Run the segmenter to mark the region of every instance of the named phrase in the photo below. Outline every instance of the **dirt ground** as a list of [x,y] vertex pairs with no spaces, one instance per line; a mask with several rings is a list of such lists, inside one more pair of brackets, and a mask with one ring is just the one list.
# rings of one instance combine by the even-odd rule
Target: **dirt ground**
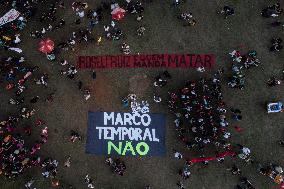
[[[40,151],[40,155],[56,158],[59,162],[59,175],[63,189],[70,184],[79,189],[86,188],[84,177],[87,173],[94,179],[96,189],[143,189],[146,185],[150,185],[155,189],[177,189],[176,182],[180,179],[177,172],[183,165],[184,161],[178,161],[173,158],[172,148],[184,153],[186,157],[196,157],[177,140],[173,122],[173,118],[167,111],[166,99],[168,90],[175,89],[183,85],[186,80],[193,80],[204,76],[209,77],[217,68],[225,67],[225,78],[229,75],[231,62],[228,53],[237,48],[244,52],[251,50],[256,50],[262,65],[245,71],[246,77],[246,85],[244,91],[229,89],[224,82],[223,89],[226,103],[230,106],[238,107],[243,113],[243,119],[239,124],[246,129],[241,135],[232,130],[232,143],[239,143],[249,147],[256,161],[264,163],[273,162],[284,166],[284,156],[283,149],[275,143],[284,137],[284,130],[283,126],[284,118],[283,113],[268,115],[265,110],[265,103],[271,101],[284,101],[284,94],[283,85],[275,88],[269,88],[264,84],[268,78],[273,75],[281,76],[281,70],[283,69],[284,53],[272,53],[268,50],[271,37],[283,37],[283,28],[271,28],[267,25],[275,19],[263,19],[260,14],[261,9],[276,1],[256,0],[188,0],[177,9],[173,8],[170,0],[162,1],[143,1],[145,9],[143,24],[146,28],[145,36],[137,37],[135,31],[139,25],[133,15],[127,15],[125,19],[118,24],[127,36],[121,41],[109,41],[103,40],[100,46],[93,44],[80,44],[74,53],[62,52],[58,60],[65,58],[75,64],[77,55],[105,55],[120,54],[120,44],[125,41],[129,44],[133,54],[138,53],[186,53],[215,54],[217,58],[216,67],[203,73],[190,69],[168,69],[173,78],[165,88],[158,90],[165,101],[159,104],[153,103],[153,77],[165,69],[130,69],[96,70],[98,79],[92,80],[91,71],[85,70],[80,72],[75,81],[63,77],[59,74],[61,67],[57,62],[50,63],[37,49],[39,40],[30,38],[29,32],[41,27],[36,17],[30,20],[27,27],[22,34],[22,42],[20,46],[24,51],[29,63],[40,67],[40,73],[45,72],[49,74],[50,80],[48,88],[37,87],[30,81],[25,99],[37,95],[44,97],[49,93],[55,91],[56,95],[53,104],[47,104],[41,101],[34,106],[38,112],[32,120],[39,117],[47,122],[50,133],[49,140]],[[87,127],[87,111],[127,111],[121,107],[121,99],[131,92],[137,93],[141,99],[149,101],[151,113],[167,113],[167,131],[166,139],[167,155],[163,157],[146,157],[142,158],[128,157],[122,157],[127,166],[126,174],[122,177],[112,173],[108,166],[104,163],[105,157],[85,154],[85,139]],[[213,162],[207,167],[197,164],[191,168],[191,178],[185,182],[186,189],[230,189],[236,185],[238,178],[225,170],[235,164],[240,166],[244,175],[250,179],[257,189],[275,189],[279,187],[269,179],[259,174],[256,169],[257,165],[246,165],[238,159],[227,158],[223,164]],[[25,175],[12,182],[0,177],[0,189],[19,189],[24,188],[24,183],[32,177],[36,180],[35,185],[36,189],[47,189],[52,188],[49,181],[41,176],[40,168],[28,171]],[[67,39],[76,28],[81,27],[86,23],[77,26],[73,24],[75,16],[70,7],[72,1],[65,1],[68,9],[59,11],[58,18],[64,18],[68,24],[61,30],[49,33],[45,36],[52,38],[57,43]],[[176,17],[180,11],[188,11],[192,12],[197,21],[197,25],[191,28],[183,26]],[[0,91],[0,111],[3,117],[16,111],[15,107],[6,104],[12,94]],[[236,11],[236,15],[225,20],[216,13],[217,9],[226,4],[234,6]],[[92,96],[88,102],[84,100],[82,94],[77,88],[76,83],[79,79],[92,90]],[[72,143],[68,141],[69,133],[71,129],[79,131],[84,137],[82,142]],[[105,14],[104,21],[95,27],[93,35],[97,37],[103,34],[103,25],[109,22],[110,17]],[[72,158],[71,168],[66,168],[62,165],[69,154]],[[90,7],[94,9],[99,2],[88,0]],[[35,129],[33,136],[37,137],[39,130]],[[0,51],[2,57],[6,52]]]

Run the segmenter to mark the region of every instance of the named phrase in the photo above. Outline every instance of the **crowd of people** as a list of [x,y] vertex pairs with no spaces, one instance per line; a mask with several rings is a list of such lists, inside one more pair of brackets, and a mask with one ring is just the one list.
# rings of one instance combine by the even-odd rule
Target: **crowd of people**
[[[30,33],[30,39],[42,39],[50,34],[60,31],[69,25],[60,15],[60,11],[64,11],[69,8],[63,1],[57,0],[51,2],[44,0],[32,0],[18,1],[0,0],[1,7],[16,8],[21,14],[17,19],[0,27],[0,48],[7,51],[13,51],[14,55],[1,57],[0,71],[2,75],[0,79],[5,86],[7,94],[11,95],[7,103],[16,107],[18,111],[18,115],[10,115],[0,120],[1,147],[0,152],[0,174],[4,175],[9,179],[15,178],[31,167],[41,167],[43,178],[50,178],[52,187],[59,187],[58,170],[59,161],[50,157],[45,159],[38,155],[41,148],[48,140],[49,131],[46,122],[37,117],[34,124],[26,125],[26,121],[31,122],[31,118],[38,116],[35,106],[40,103],[45,104],[52,103],[56,92],[48,92],[47,95],[33,94],[28,100],[26,96],[30,87],[42,87],[49,90],[49,76],[46,72],[41,73],[39,67],[29,63],[29,59],[25,57],[19,47],[22,43],[21,34],[31,18],[36,18],[40,23],[41,27],[36,26]],[[227,156],[238,157],[248,164],[254,164],[254,160],[251,155],[251,151],[248,147],[238,144],[232,144],[231,139],[232,133],[228,130],[230,120],[237,122],[242,120],[241,110],[234,108],[229,109],[224,101],[221,87],[222,75],[224,71],[220,69],[211,79],[202,78],[197,81],[189,81],[179,90],[169,92],[168,108],[175,116],[174,123],[178,138],[188,150],[196,149],[199,153],[199,159],[187,159],[185,164],[178,172],[181,179],[176,185],[180,188],[185,188],[183,182],[191,177],[191,166],[200,161],[207,166],[212,159],[222,163]],[[61,39],[52,52],[46,54],[48,60],[55,61],[60,65],[59,74],[76,81],[78,71],[75,65],[65,59],[59,60],[60,54],[66,52],[73,52],[77,49],[79,44],[87,44],[95,42],[99,45],[102,40],[102,36],[94,37],[94,29],[104,18],[106,13],[109,14],[117,8],[121,8],[131,15],[135,16],[136,24],[135,29],[137,36],[142,37],[147,31],[146,26],[143,22],[144,18],[144,7],[141,1],[127,0],[120,5],[116,2],[103,1],[97,8],[91,8],[86,2],[73,2],[71,6],[75,18],[73,24],[81,28],[73,30],[68,34],[66,39]],[[241,53],[238,49],[230,53],[232,61],[232,76],[227,84],[232,88],[244,89],[245,81],[244,70],[253,67],[258,67],[260,63],[256,51],[252,50],[247,53]],[[130,106],[133,113],[146,113],[150,111],[148,101],[139,102],[136,94],[130,94],[121,101],[124,107]],[[123,40],[125,35],[116,20],[111,19],[103,27],[105,40]],[[278,184],[283,184],[283,171],[281,166],[272,164],[259,166],[258,171],[274,180]],[[162,102],[162,98],[159,94],[158,89],[164,87],[173,77],[166,71],[157,76],[153,84],[155,88],[153,101],[157,103]],[[233,165],[228,170],[234,175],[240,176],[239,182],[236,186],[237,189],[254,188],[252,182],[245,177],[239,167]],[[126,170],[126,164],[120,159],[113,159],[109,157],[106,162],[114,173],[123,176]],[[266,18],[278,18],[283,12],[279,2],[262,10],[261,15]],[[176,16],[185,26],[195,26],[197,21],[191,12],[182,12]],[[283,49],[281,37],[271,39],[270,52],[279,52]],[[224,6],[218,13],[226,19],[235,14],[235,9],[230,6]],[[91,96],[91,90],[78,80],[78,88],[82,93],[83,99],[89,100]],[[82,137],[77,131],[71,130],[69,142],[82,141]],[[121,52],[126,55],[132,54],[128,42],[123,42],[121,46]],[[272,76],[267,82],[268,86],[280,85],[281,79]],[[94,182],[88,173],[84,178],[87,188],[94,188]],[[274,27],[284,26],[283,22],[276,20],[269,24]],[[25,188],[31,188],[36,180],[32,178],[25,184]],[[184,159],[183,154],[175,150],[174,157],[180,160]],[[36,140],[30,145],[31,136],[35,135],[35,130],[40,130]],[[68,156],[64,164],[67,169],[71,166],[71,156]],[[178,0],[174,0],[173,4],[176,8],[184,2]],[[213,153],[212,158],[205,157],[209,149]],[[242,132],[242,127],[234,126],[235,132]],[[91,78],[96,79],[96,74],[93,70]],[[38,11],[40,5],[45,7],[43,11]],[[199,72],[205,72],[204,68],[198,68]],[[280,140],[279,145],[284,146],[284,141]],[[83,25],[84,21],[88,22],[87,26]],[[146,186],[147,189],[152,187]]]
[[[27,97],[32,95],[27,89],[38,87],[35,85],[41,85],[47,88],[48,78],[48,74],[45,73],[41,74],[38,66],[34,66],[22,53],[22,51],[18,46],[23,42],[20,38],[20,34],[27,24],[29,19],[35,15],[37,7],[42,3],[46,2],[42,0],[43,1],[0,1],[1,7],[10,7],[14,8],[22,14],[13,21],[1,26],[0,31],[0,48],[7,50],[14,50],[17,54],[1,56],[0,73],[1,71],[1,84],[5,85],[6,92],[10,97],[7,104],[16,106],[19,113],[12,115],[8,115],[7,118],[2,117],[0,122],[1,140],[0,172],[9,179],[13,179],[24,173],[28,169],[35,167],[42,167],[44,170],[42,175],[47,178],[52,178],[52,183],[56,185],[56,177],[58,161],[54,160],[51,162],[45,160],[38,154],[43,144],[47,143],[49,133],[45,121],[39,118],[36,118],[33,124],[34,117],[38,117],[37,115],[38,109],[35,108],[35,104],[51,102],[52,98],[51,93],[46,96],[37,94],[27,99]],[[35,180],[33,178],[25,184],[25,188],[31,188]],[[36,33],[37,37],[43,37],[38,34]],[[37,138],[34,142],[32,138]],[[39,129],[40,133],[36,134]],[[41,86],[38,86],[40,91]]]
[[233,62],[232,67],[232,77],[229,79],[228,86],[232,88],[237,88],[243,90],[245,85],[245,79],[244,68],[247,69],[251,68],[252,67],[258,67],[260,64],[260,62],[258,58],[257,57],[257,52],[253,50],[254,51],[250,51],[246,54],[241,54],[241,52],[237,50],[235,50],[230,53],[229,53],[231,57]]
[[[229,122],[240,122],[242,119],[242,111],[237,108],[230,108],[229,110],[223,99],[221,84],[223,70],[218,70],[211,79],[202,78],[197,81],[187,81],[185,86],[175,91],[169,92],[168,109],[175,117],[174,123],[177,133],[177,137],[184,145],[187,149],[197,151],[199,156],[198,158],[187,159],[183,168],[178,171],[181,181],[177,182],[177,186],[180,188],[185,188],[184,181],[188,179],[192,173],[190,172],[191,166],[199,162],[207,166],[210,161],[215,161],[222,163],[227,156],[231,156],[234,158],[238,158],[248,165],[256,166],[254,157],[251,156],[251,151],[248,147],[238,144],[232,143],[231,139],[232,133],[228,131],[229,126]],[[283,185],[284,177],[282,167],[272,163],[268,166],[261,166],[256,169],[258,172],[271,178],[275,183]],[[240,181],[236,186],[237,189],[254,189],[252,182],[243,175],[241,169],[235,165],[232,165],[232,167],[228,169],[233,175],[239,176]],[[179,160],[183,159],[184,155],[180,152],[174,150],[174,157]],[[239,133],[243,132],[243,128],[239,126],[234,126],[235,133]],[[159,86],[161,87],[166,85],[166,80],[164,80],[164,84]],[[213,153],[212,156],[208,157],[208,152]],[[158,82],[162,82],[162,80],[156,79],[155,83]],[[283,141],[279,141],[279,145],[283,145]],[[228,112],[230,115],[229,119],[227,116]]]
[[[45,178],[51,178],[51,184],[55,187],[59,185],[59,181],[57,178],[57,173],[58,161],[51,158],[43,159],[37,154],[43,144],[47,142],[48,138],[48,127],[43,127],[40,136],[41,139],[34,142],[31,147],[24,142],[31,139],[26,139],[24,135],[30,138],[33,134],[33,126],[24,126],[23,129],[16,127],[21,123],[23,119],[29,119],[34,115],[36,111],[27,107],[32,106],[40,101],[43,103],[48,103],[52,102],[55,95],[54,91],[45,97],[40,95],[36,95],[29,100],[26,99],[25,94],[30,85],[34,85],[27,80],[33,80],[35,85],[41,85],[46,88],[48,88],[49,75],[46,73],[39,74],[39,67],[35,66],[28,66],[28,61],[23,55],[13,55],[6,57],[1,57],[1,72],[3,76],[0,82],[5,83],[7,92],[14,91],[15,97],[10,98],[8,104],[15,105],[18,107],[20,112],[18,116],[8,116],[8,118],[1,121],[1,137],[3,137],[3,141],[1,141],[1,172],[8,178],[14,178],[23,173],[25,170],[34,166],[41,166],[43,170],[42,175]],[[62,1],[49,2],[44,0],[32,1],[0,1],[2,6],[15,8],[21,13],[20,17],[13,21],[0,27],[0,47],[6,50],[10,50],[22,54],[22,50],[18,47],[21,43],[20,34],[27,24],[29,19],[37,17],[39,21],[44,27],[34,29],[30,34],[31,37],[41,39],[55,31],[61,30],[66,24],[65,20],[59,17],[58,12],[66,8]],[[86,17],[89,19],[89,25],[71,33],[70,38],[58,44],[52,52],[46,55],[49,60],[56,61],[61,51],[74,51],[78,43],[93,41],[91,34],[94,27],[102,18],[102,11],[114,6],[114,4],[102,3],[102,5],[96,9],[88,9],[88,3],[74,2],[72,8],[78,18],[73,23],[79,25],[85,16],[85,11],[87,11]],[[66,60],[60,60],[59,64],[62,68],[59,73],[65,75],[70,79],[75,79],[77,72],[77,68]],[[133,14],[137,14],[137,21],[141,21],[143,17],[142,13],[144,9],[139,2],[135,3],[128,1],[125,6]],[[110,27],[116,31],[109,36],[114,39],[118,39],[122,36],[122,32],[118,29],[114,21],[112,21]],[[79,90],[83,92],[84,99],[87,100],[91,97],[91,91],[87,88],[83,88],[83,83],[79,80],[78,85]],[[115,161],[114,171],[123,176],[125,169],[124,163]],[[71,133],[70,141],[74,143],[77,139],[81,140],[81,136],[77,132],[72,130]],[[88,188],[95,188],[88,174],[85,179]],[[36,180],[32,179],[25,184],[25,188],[31,188]],[[47,8],[46,11],[37,12],[38,8],[45,3]],[[35,124],[35,128],[46,123],[38,118]],[[138,36],[144,34],[145,28],[141,26],[137,31]],[[70,158],[66,158],[65,167],[70,167]],[[95,71],[91,75],[95,80]],[[108,39],[109,35],[107,32],[106,36]]]
[[[174,124],[179,138],[182,140],[187,148],[198,148],[201,152],[208,146],[214,146],[226,150],[231,150],[231,145],[226,142],[231,136],[227,129],[229,124],[226,116],[227,110],[224,102],[223,101],[223,97],[221,89],[220,72],[217,72],[211,80],[207,80],[203,78],[198,81],[188,81],[184,87],[177,91],[169,92],[170,100],[169,98],[168,105],[169,109],[175,116]],[[192,133],[189,136],[188,133]]]
[[[13,55],[11,56],[2,56],[1,59],[0,69],[1,73],[1,81],[5,86],[6,91],[11,97],[7,103],[11,105],[16,105],[19,113],[16,115],[10,115],[5,118],[2,117],[0,122],[1,140],[1,154],[0,159],[1,165],[0,169],[2,174],[11,179],[16,177],[24,172],[25,170],[35,166],[39,166],[41,162],[41,157],[37,154],[42,145],[46,143],[48,139],[48,127],[41,128],[41,132],[37,140],[32,143],[32,145],[29,145],[31,136],[34,132],[35,128],[45,124],[43,120],[37,119],[35,123],[30,123],[30,125],[25,125],[26,120],[29,120],[36,115],[36,111],[33,107],[40,97],[37,95],[28,100],[25,97],[28,85],[32,85],[30,82],[32,76],[40,74],[37,66],[29,66],[28,62],[24,56]],[[17,48],[21,41],[19,32],[26,26],[27,20],[30,17],[34,14],[34,10],[38,3],[37,1],[20,3],[13,1],[12,6],[23,13],[16,20],[1,27],[0,31],[1,35],[0,44],[5,50],[13,48]],[[2,1],[2,6],[8,6],[11,1]],[[45,79],[41,79],[36,83],[42,83]]]
[[[280,4],[281,3],[276,3],[274,4],[269,6],[262,10],[261,15],[265,18],[273,18],[278,20],[273,21],[275,22],[270,23],[271,26],[275,27],[279,26],[284,27],[284,23],[280,21],[277,18],[283,13],[283,9]],[[272,52],[279,52],[281,51],[283,47],[282,43],[282,39],[278,37],[275,37],[271,39],[271,43],[270,50]]]

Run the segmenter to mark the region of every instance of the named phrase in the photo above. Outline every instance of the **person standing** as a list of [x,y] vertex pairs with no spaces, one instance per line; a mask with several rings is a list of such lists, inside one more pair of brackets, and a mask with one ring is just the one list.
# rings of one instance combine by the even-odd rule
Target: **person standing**
[[178,159],[182,159],[183,157],[183,155],[179,152],[175,150],[174,151],[174,157]]
[[92,79],[95,80],[97,76],[96,75],[96,71],[94,69],[92,72]]

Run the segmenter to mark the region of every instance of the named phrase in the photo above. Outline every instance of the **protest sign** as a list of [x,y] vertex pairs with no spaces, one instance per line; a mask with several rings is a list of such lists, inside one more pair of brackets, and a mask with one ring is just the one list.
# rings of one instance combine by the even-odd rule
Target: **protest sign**
[[15,20],[20,14],[17,10],[13,9],[12,9],[5,14],[5,15],[0,18],[0,26],[1,26],[7,23]]
[[101,69],[122,68],[181,68],[185,69],[192,68],[204,67],[209,69],[214,67],[215,63],[215,56],[212,54],[153,54],[149,55],[125,55],[103,56],[78,56],[77,67],[79,69]]
[[88,127],[87,136],[86,153],[96,154],[101,155],[119,155],[123,156],[127,155],[134,156],[161,156],[165,155],[165,116],[162,114],[150,114],[128,113],[104,112],[88,112]]

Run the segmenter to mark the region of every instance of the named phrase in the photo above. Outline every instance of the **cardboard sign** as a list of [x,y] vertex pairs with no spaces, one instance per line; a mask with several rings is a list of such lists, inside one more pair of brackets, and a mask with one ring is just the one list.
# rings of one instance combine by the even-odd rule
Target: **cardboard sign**
[[166,151],[165,144],[165,116],[162,114],[142,114],[107,112],[88,112],[88,125],[86,149],[86,153],[101,155],[140,156],[161,156],[165,155]]
[[17,10],[13,9],[11,9],[11,10],[7,12],[4,16],[0,18],[0,26],[1,26],[7,23],[15,20],[20,14]]
[[151,55],[127,55],[105,56],[78,56],[77,67],[79,69],[97,69],[118,68],[196,68],[200,67],[209,68],[213,68],[215,64],[215,56],[211,54],[155,54]]

